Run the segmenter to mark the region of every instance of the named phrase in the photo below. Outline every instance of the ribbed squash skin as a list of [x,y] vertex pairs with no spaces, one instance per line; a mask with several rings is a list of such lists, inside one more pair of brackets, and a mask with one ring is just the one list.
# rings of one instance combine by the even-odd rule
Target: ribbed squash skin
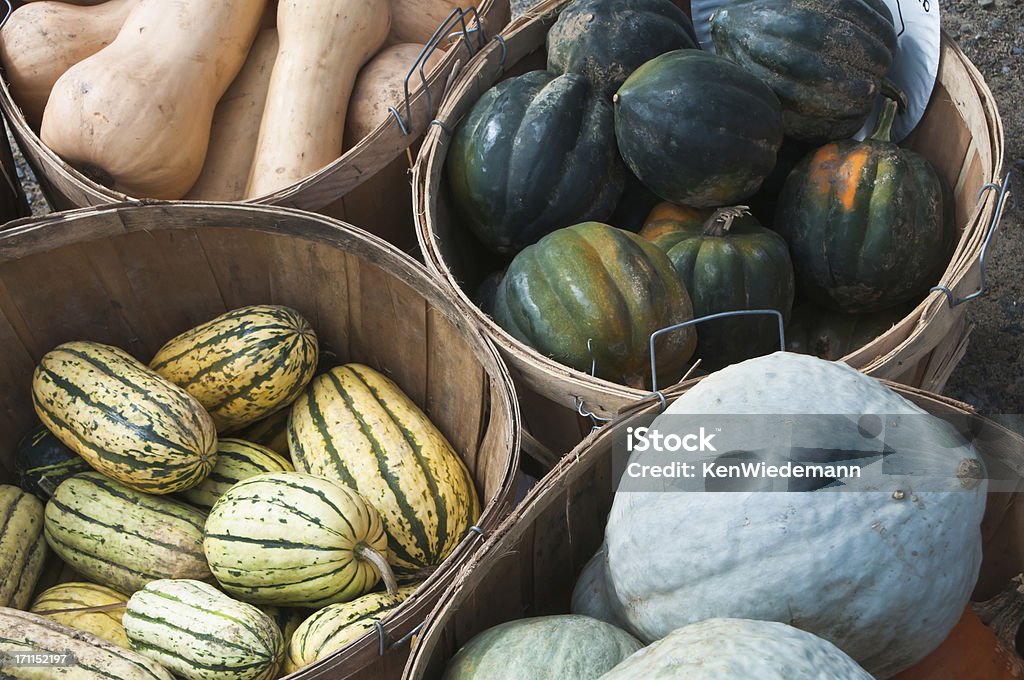
[[619,628],[590,617],[574,615],[557,615],[521,619],[505,622],[479,633],[452,657],[441,680],[511,680],[527,677],[539,680],[583,680],[600,677],[643,646],[640,641]]
[[231,433],[231,437],[239,439],[266,447],[283,456],[289,455],[287,436],[288,423],[290,416],[290,409],[284,408],[242,429]]
[[93,468],[134,489],[155,494],[165,494],[186,489],[199,483],[214,466],[216,441],[214,423],[198,401],[118,348],[94,342],[78,341],[65,343],[44,355],[35,371],[32,388],[33,403],[40,419],[63,443],[83,457]]
[[[124,607],[128,600],[127,595],[101,585],[85,582],[71,582],[57,585],[46,590],[33,601],[30,611],[36,613],[73,628],[91,633],[125,649],[130,649],[122,622]],[[100,611],[65,611],[68,610],[98,608],[103,607]]]
[[[638,235],[598,223],[584,223],[555,232],[516,256],[498,288],[494,315],[496,322],[516,338],[545,355],[578,370],[588,373],[594,360],[597,377],[639,386],[650,373],[649,337],[656,330],[694,318],[690,298],[664,252]],[[659,373],[678,378],[696,346],[696,333],[690,328],[661,336],[655,346]]]
[[236,309],[192,329],[172,339],[159,350],[150,363],[151,368],[195,397],[210,412],[219,432],[242,428],[288,405],[307,384],[315,371],[318,349],[317,338],[308,322],[295,310],[283,306],[261,305]]
[[234,597],[256,604],[315,607],[353,599],[371,590],[380,580],[379,570],[358,554],[364,545],[384,555],[387,548],[387,538],[379,513],[353,490],[329,479],[296,472],[263,473],[238,483],[220,498],[211,510],[206,525],[204,548],[210,567],[222,588]]
[[581,221],[605,219],[611,214],[623,189],[624,171],[616,150],[612,109],[607,100],[594,94],[583,76],[572,74],[558,75],[544,71],[535,71],[502,81],[483,94],[454,132],[446,162],[446,170],[454,206],[464,222],[487,248],[501,254],[513,254],[552,231]]
[[45,537],[55,553],[89,580],[127,594],[134,593],[150,581],[167,578],[188,578],[209,580],[211,576],[202,549],[204,513],[174,499],[140,493],[94,472],[87,472],[68,479],[60,485],[45,509]]
[[149,583],[145,588],[132,595],[124,615],[124,626],[133,649],[156,660],[179,676],[191,680],[274,680],[278,675],[284,651],[282,634],[273,620],[254,606],[232,599],[209,584],[191,580],[162,580]]
[[800,162],[787,179],[780,199],[774,227],[789,243],[799,290],[812,300],[833,309],[853,313],[873,312],[912,300],[937,284],[951,254],[955,230],[951,192],[926,158],[888,142],[888,127],[895,104],[890,104],[888,123],[884,115],[876,136],[860,142],[849,140],[827,144]]
[[287,650],[284,668],[284,673],[291,673],[326,657],[335,651],[343,648],[375,629],[375,622],[381,622],[416,589],[414,585],[399,589],[397,596],[386,593],[370,593],[350,602],[329,605],[308,616],[295,631]]
[[197,486],[179,494],[180,498],[200,508],[208,509],[232,486],[242,480],[266,472],[294,471],[292,464],[268,448],[238,439],[223,438],[218,441],[216,465],[209,475]]
[[[756,219],[748,215],[738,217],[726,227],[723,222],[711,224],[714,214],[664,203],[653,210],[641,235],[649,238],[665,251],[690,295],[695,318],[728,311],[775,309],[788,319],[792,308],[795,287],[793,269],[786,242],[776,233],[761,226]],[[777,317],[761,315],[720,319],[702,322],[698,328],[697,356],[702,359],[702,366],[711,370],[780,349]],[[693,218],[695,212],[706,216],[704,220]]]
[[41,573],[47,548],[42,542],[44,507],[38,498],[14,486],[5,484],[0,486],[0,517],[2,521],[0,528],[0,606],[22,609],[27,608],[34,587]]
[[371,367],[359,364],[346,364],[317,377],[293,405],[289,429],[289,445],[296,469],[339,481],[357,491],[380,512],[389,537],[388,559],[397,573],[408,574],[439,563],[453,551],[479,517],[480,505],[471,475],[444,435],[395,383]]
[[[0,607],[0,651],[6,654],[53,653],[74,655],[76,662],[73,666],[59,669],[63,677],[86,680],[174,680],[173,676],[157,662],[131,650],[120,647],[90,633],[72,628],[41,615],[13,609]],[[49,678],[55,676],[58,669],[25,667],[16,669],[14,674],[5,677],[30,678]]]
[[614,96],[615,130],[619,151],[628,166],[644,184],[666,201],[699,207],[732,205],[755,193],[776,163],[776,155],[782,143],[781,107],[775,94],[761,81],[727,59],[697,50],[679,50],[662,55],[644,64],[631,75]]
[[633,71],[647,61],[664,53],[680,49],[700,49],[692,22],[687,14],[669,0],[575,0],[565,6],[546,36],[548,68],[555,73],[578,73],[585,76],[594,90],[609,99]]
[[902,305],[868,314],[847,314],[824,308],[809,302],[805,302],[796,306],[786,330],[787,350],[816,356],[825,360],[835,361],[866,345],[890,329],[909,314],[912,308],[912,304]]
[[80,472],[84,472],[93,469],[85,460],[65,445],[41,423],[31,430],[18,442],[15,452],[15,466],[21,488],[44,501],[49,499],[55,489],[63,480]]
[[751,0],[722,6],[711,18],[711,33],[716,53],[735,62],[767,83],[782,101],[785,134],[799,139],[821,142],[849,137],[862,127],[880,90],[880,82],[890,68],[898,44],[892,16],[883,0]]

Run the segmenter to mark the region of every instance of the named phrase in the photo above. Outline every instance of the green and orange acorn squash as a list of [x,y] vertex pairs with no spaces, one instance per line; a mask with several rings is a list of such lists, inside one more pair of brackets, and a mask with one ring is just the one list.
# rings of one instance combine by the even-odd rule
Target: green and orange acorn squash
[[727,59],[697,50],[676,50],[652,59],[633,72],[614,96],[615,132],[619,150],[627,165],[646,186],[663,199],[675,203],[700,207],[733,205],[754,194],[776,164],[776,155],[782,142],[781,106],[775,94],[760,80]]
[[[513,336],[546,356],[581,371],[590,372],[592,364],[598,377],[640,388],[650,373],[649,338],[655,331],[693,318],[691,299],[666,254],[639,235],[592,221],[557,230],[521,252],[510,265],[496,292],[494,319]],[[691,327],[661,335],[655,346],[660,378],[678,378],[696,346],[695,332]]]
[[583,221],[607,219],[617,204],[624,182],[624,169],[616,151],[612,110],[605,98],[594,95],[585,77],[577,74],[558,75],[547,71],[535,71],[502,81],[482,95],[455,131],[445,166],[454,207],[463,222],[488,249],[500,254],[512,255],[551,231]]
[[938,283],[952,250],[954,234],[952,194],[928,160],[889,141],[889,132],[896,110],[896,102],[888,100],[873,136],[861,143],[850,140],[827,144],[800,162],[785,182],[773,227],[789,242],[799,291],[816,302],[840,311],[859,313],[878,311],[916,298]]
[[892,16],[884,0],[748,0],[724,5],[711,18],[711,34],[716,53],[735,62],[768,84],[781,100],[785,135],[808,141],[821,142],[849,137],[863,126],[881,89],[883,78],[889,70],[898,45]]
[[794,307],[791,319],[785,330],[787,351],[813,355],[826,360],[836,361],[865,346],[889,330],[911,312],[913,305],[909,303],[868,314],[848,314],[827,309],[808,301],[804,301]]
[[[794,295],[794,274],[786,242],[776,233],[761,226],[745,206],[717,209],[696,209],[663,203],[652,211],[641,233],[665,251],[688,292],[697,318],[723,312],[746,310],[778,310],[786,320],[790,316]],[[778,318],[770,315],[749,315],[705,321],[698,326],[697,356],[702,359],[702,368],[715,369],[779,349]]]

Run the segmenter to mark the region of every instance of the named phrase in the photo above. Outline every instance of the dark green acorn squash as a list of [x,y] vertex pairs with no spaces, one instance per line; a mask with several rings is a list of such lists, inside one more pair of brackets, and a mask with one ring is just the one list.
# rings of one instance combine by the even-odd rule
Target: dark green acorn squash
[[938,282],[951,254],[955,232],[952,193],[928,160],[887,140],[897,104],[890,100],[886,105],[874,135],[863,142],[843,141],[827,144],[803,160],[788,177],[780,199],[774,227],[789,243],[800,294],[833,309],[853,313],[875,312],[919,297]]
[[595,90],[610,99],[630,74],[647,61],[666,52],[682,49],[700,49],[691,19],[669,0],[573,0],[562,10],[547,36],[548,70],[560,73],[578,73],[584,75]]
[[657,195],[670,202],[701,207],[732,205],[753,194],[776,164],[776,154],[782,142],[780,107],[777,97],[765,84],[727,59],[697,50],[680,50],[664,54],[644,64],[631,75],[615,95],[615,133],[621,155],[635,175]]
[[503,81],[484,93],[456,129],[445,164],[454,206],[463,220],[487,248],[501,254],[514,254],[551,231],[583,221],[607,219],[614,208],[623,189],[624,169],[616,151],[612,109],[608,102],[594,94],[584,77],[576,74],[557,75],[546,71],[535,71]]
[[[653,210],[641,234],[666,252],[690,295],[696,317],[737,310],[774,309],[789,317],[794,299],[794,275],[786,242],[777,234],[761,226],[743,207],[714,210],[701,210],[664,203]],[[701,322],[698,326],[697,356],[702,360],[702,367],[713,370],[780,349],[777,317],[756,315]]]
[[794,307],[793,313],[786,330],[787,350],[816,356],[825,360],[836,361],[865,346],[890,329],[912,311],[914,304],[906,304],[867,314],[847,314],[827,309],[810,302],[802,302]]
[[[654,331],[694,318],[689,296],[665,253],[639,235],[592,221],[558,230],[520,252],[510,265],[496,292],[494,319],[513,336],[546,356],[583,372],[589,372],[594,359],[597,377],[641,388],[650,373],[649,338]],[[690,327],[661,336],[655,346],[660,381],[678,379],[694,350],[697,335]]]
[[92,470],[91,466],[79,455],[66,446],[41,423],[26,434],[16,445],[15,456],[15,466],[21,488],[44,501],[49,500],[57,486],[66,479],[76,474]]
[[890,68],[898,44],[892,16],[883,0],[749,0],[722,6],[711,18],[711,34],[716,53],[732,60],[764,81],[773,89],[782,103],[784,134],[807,141],[821,142],[849,137],[863,126],[880,91],[881,81]]

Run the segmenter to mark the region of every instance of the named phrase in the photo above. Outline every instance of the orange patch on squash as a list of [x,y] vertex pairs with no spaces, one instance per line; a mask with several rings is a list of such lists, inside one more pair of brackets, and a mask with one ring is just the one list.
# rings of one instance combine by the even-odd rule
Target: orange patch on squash
[[837,194],[845,210],[849,211],[853,210],[862,172],[869,156],[869,150],[865,146],[852,151],[848,154],[837,175]]
[[808,170],[808,180],[820,195],[828,195],[836,178],[835,173],[836,167],[839,162],[839,153],[838,146],[834,143],[823,146],[815,153]]

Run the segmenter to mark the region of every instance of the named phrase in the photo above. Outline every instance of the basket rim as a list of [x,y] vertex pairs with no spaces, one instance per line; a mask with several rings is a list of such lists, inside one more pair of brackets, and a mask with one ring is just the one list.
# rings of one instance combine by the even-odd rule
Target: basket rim
[[[431,204],[435,196],[447,154],[450,135],[440,126],[432,126],[425,135],[413,174],[414,215],[418,242],[428,268],[441,279],[493,339],[518,378],[525,371],[542,372],[547,382],[558,383],[558,397],[545,390],[544,395],[583,413],[583,401],[590,413],[606,417],[612,415],[622,404],[643,399],[649,392],[628,387],[575,370],[541,354],[515,338],[473,303],[444,259],[433,223]],[[952,313],[942,292],[932,291],[925,296],[907,316],[873,341],[840,359],[869,374],[875,375],[898,362],[902,355],[922,344],[922,335],[927,329],[932,337],[942,337],[954,328],[963,308]],[[500,64],[512,50],[526,54],[540,45],[518,45],[536,35],[537,26],[553,23],[559,10],[570,0],[545,0],[533,10],[510,24],[502,33],[500,41],[493,41],[476,55],[460,74],[437,114],[437,118],[451,131],[459,121],[458,109],[474,82],[487,78],[480,74],[498,50],[501,54]],[[974,207],[939,283],[959,295],[970,293],[979,273],[978,260],[987,228],[995,211],[995,198],[990,191]],[[939,73],[940,81],[950,58],[964,68],[987,114],[993,167],[985,170],[984,182],[998,181],[1003,166],[1004,136],[1001,119],[992,94],[981,75],[951,37],[944,32],[941,36],[943,58]],[[535,390],[537,380],[523,378]],[[903,338],[890,348],[895,337]]]

